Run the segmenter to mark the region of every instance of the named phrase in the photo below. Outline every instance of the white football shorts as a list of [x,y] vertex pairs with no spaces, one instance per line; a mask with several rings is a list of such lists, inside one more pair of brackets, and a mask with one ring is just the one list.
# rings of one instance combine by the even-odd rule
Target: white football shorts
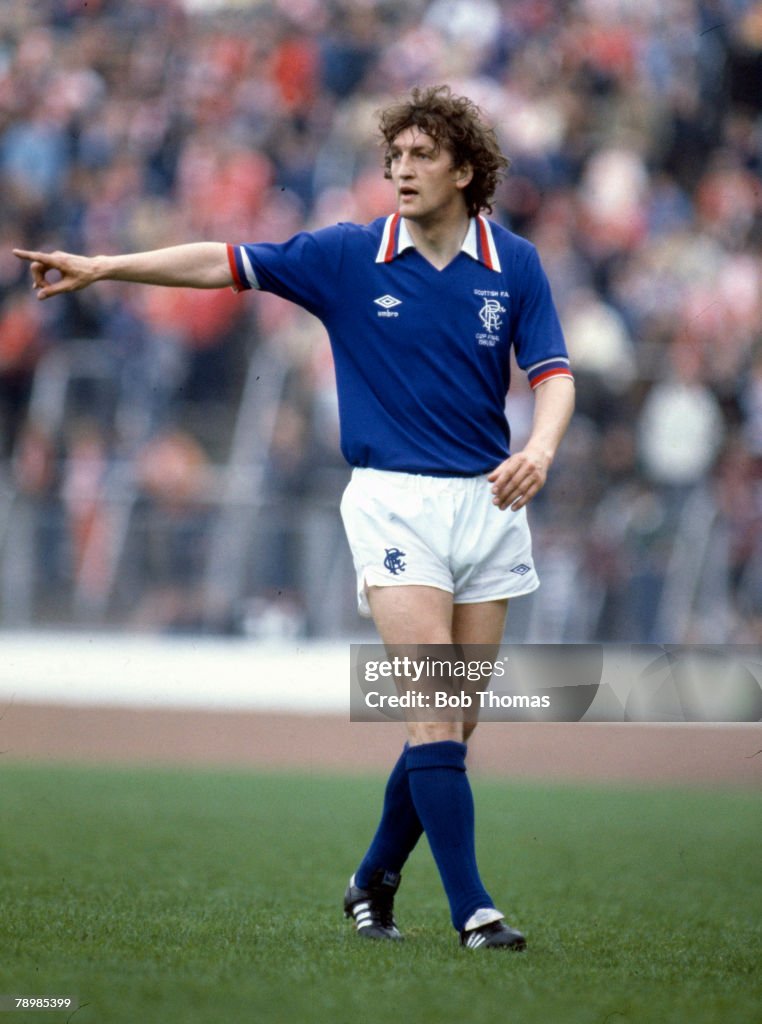
[[491,485],[486,475],[475,477],[437,477],[355,467],[341,500],[341,512],[357,575],[359,614],[370,617],[366,588],[370,586],[426,585],[453,593],[454,603],[475,603],[524,595],[536,590],[540,583],[534,566],[526,509],[501,511],[492,501]]

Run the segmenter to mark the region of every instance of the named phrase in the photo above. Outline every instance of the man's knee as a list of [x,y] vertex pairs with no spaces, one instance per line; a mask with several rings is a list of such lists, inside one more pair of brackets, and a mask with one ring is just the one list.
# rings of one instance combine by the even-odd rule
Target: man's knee
[[462,726],[463,732],[463,743],[467,742],[470,737],[473,733],[478,723],[477,721],[465,721]]
[[462,722],[456,721],[442,721],[440,722],[408,722],[408,729],[411,745],[447,741],[464,742],[464,726]]

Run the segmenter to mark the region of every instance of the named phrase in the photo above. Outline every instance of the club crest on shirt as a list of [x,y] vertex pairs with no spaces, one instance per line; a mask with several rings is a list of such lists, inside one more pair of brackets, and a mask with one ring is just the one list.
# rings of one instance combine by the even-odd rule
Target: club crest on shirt
[[497,291],[475,290],[475,294],[482,299],[482,305],[478,313],[483,330],[477,332],[476,337],[478,344],[489,347],[494,347],[498,342],[500,330],[504,322],[503,316],[507,311],[506,307],[501,300],[509,298],[509,293],[505,291]]

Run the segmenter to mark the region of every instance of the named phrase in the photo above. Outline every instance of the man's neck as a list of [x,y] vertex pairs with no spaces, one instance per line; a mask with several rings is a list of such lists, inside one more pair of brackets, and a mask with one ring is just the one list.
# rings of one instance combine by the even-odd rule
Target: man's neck
[[470,219],[464,208],[462,213],[445,221],[429,222],[406,218],[406,224],[411,237],[419,253],[439,270],[450,264],[460,251],[469,228]]

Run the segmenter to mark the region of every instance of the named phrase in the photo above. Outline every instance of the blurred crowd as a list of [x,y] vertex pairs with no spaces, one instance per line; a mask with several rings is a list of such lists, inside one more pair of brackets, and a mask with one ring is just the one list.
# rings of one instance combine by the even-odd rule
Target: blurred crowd
[[[587,609],[571,640],[758,642],[762,636],[762,1],[745,0],[242,0],[6,0],[0,7],[0,470],[8,509],[20,499],[39,514],[34,550],[43,584],[77,583],[83,594],[110,586],[97,551],[111,542],[98,510],[128,472],[137,495],[133,520],[147,524],[128,562],[151,580],[132,621],[160,625],[196,622],[207,596],[196,591],[212,527],[220,468],[229,460],[248,367],[266,349],[284,363],[283,387],[262,400],[274,404],[261,490],[257,568],[247,590],[271,612],[277,595],[298,610],[304,603],[299,510],[338,496],[345,476],[338,452],[331,358],[320,324],[274,297],[138,288],[111,283],[43,305],[34,300],[25,269],[9,253],[13,246],[92,253],[134,251],[194,240],[279,241],[302,229],[344,220],[363,222],[392,211],[374,124],[374,111],[413,85],[445,82],[476,100],[495,127],[512,164],[491,216],[536,243],[553,286],[578,381],[578,415],[534,513],[538,562],[549,564],[549,599],[563,594],[563,565],[572,606]],[[517,442],[527,428],[532,400],[518,372],[507,405]],[[678,615],[669,613],[674,573],[691,590]],[[61,399],[60,366],[70,383]]]

